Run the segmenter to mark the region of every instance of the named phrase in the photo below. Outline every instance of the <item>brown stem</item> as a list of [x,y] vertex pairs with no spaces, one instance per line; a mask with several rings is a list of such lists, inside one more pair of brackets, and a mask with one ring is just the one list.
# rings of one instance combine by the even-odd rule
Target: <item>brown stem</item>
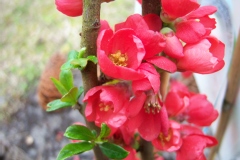
[[165,99],[165,97],[168,91],[168,87],[170,78],[170,73],[166,72],[167,71],[163,71],[161,74],[160,79],[161,82],[160,91],[162,98],[163,102]]
[[[96,42],[98,34],[98,31],[100,27],[100,10],[101,0],[84,0],[83,3],[83,9],[84,7],[83,14],[82,32],[81,37],[82,35],[81,42],[81,47],[86,47],[86,51],[84,56],[86,57],[90,55],[95,55],[96,57]],[[94,63],[89,62],[86,67],[82,72],[82,78],[84,90],[85,94],[90,89],[98,85],[97,72],[97,67]],[[104,156],[99,147],[95,146],[93,150],[94,150],[96,160],[106,160],[109,159],[105,156]],[[95,130],[99,133],[99,128],[93,123],[86,120],[86,124],[90,129],[94,129]],[[83,110],[78,110],[82,113],[85,113],[84,112],[86,105],[84,105],[82,109]]]
[[160,0],[142,0],[142,14],[145,15],[150,13],[154,13],[155,14],[160,15],[161,8],[161,4]]
[[140,146],[139,151],[141,155],[141,159],[144,160],[154,160],[153,147],[151,143],[152,142],[147,141],[143,139],[141,139],[140,144]]
[[[142,0],[142,14],[145,15],[151,13],[158,15],[160,15],[161,8],[161,4],[160,0]],[[151,142],[146,141],[142,139],[141,138],[140,147],[140,151],[139,149],[141,156],[142,160],[154,160],[153,147],[151,143]]]

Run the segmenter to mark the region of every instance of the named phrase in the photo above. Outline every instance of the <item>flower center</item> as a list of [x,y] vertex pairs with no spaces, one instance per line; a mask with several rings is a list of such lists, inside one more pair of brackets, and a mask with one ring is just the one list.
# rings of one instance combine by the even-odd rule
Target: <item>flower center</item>
[[100,110],[101,111],[105,111],[106,112],[110,110],[113,110],[113,106],[109,104],[101,103],[99,104]]
[[144,106],[145,112],[149,114],[151,113],[154,114],[159,113],[161,109],[161,107],[156,96],[157,95],[150,95],[147,99]]
[[168,131],[168,135],[167,136],[163,136],[165,135],[161,132],[160,131],[159,138],[163,146],[165,143],[165,142],[169,142],[171,139],[173,135],[173,130],[170,128]]
[[123,67],[127,66],[127,62],[128,58],[126,54],[122,54],[120,51],[116,51],[118,52],[109,55],[109,59],[116,65],[119,66],[123,66]]

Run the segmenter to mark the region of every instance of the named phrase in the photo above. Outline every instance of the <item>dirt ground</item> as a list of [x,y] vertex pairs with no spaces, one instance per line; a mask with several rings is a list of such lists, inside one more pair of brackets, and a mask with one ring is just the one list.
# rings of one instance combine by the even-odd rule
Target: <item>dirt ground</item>
[[[70,108],[58,112],[52,113],[48,113],[43,110],[39,105],[37,100],[36,91],[32,91],[27,99],[25,107],[21,109],[15,114],[11,116],[11,120],[0,122],[0,160],[55,160],[60,149],[70,141],[62,135],[68,126],[75,122],[84,122],[83,118],[77,111]],[[81,160],[92,160],[93,156],[92,152],[87,152],[79,156]]]

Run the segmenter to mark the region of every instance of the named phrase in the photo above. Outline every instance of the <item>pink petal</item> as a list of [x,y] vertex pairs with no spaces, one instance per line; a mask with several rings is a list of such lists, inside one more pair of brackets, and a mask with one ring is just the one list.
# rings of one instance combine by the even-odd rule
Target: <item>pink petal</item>
[[167,111],[165,107],[166,106],[162,106],[161,111],[160,109],[161,124],[161,131],[165,137],[166,136],[168,135],[169,125],[169,121]]
[[162,3],[162,7],[164,11],[165,12],[171,17],[175,19],[176,18],[181,17],[187,14],[196,9],[201,5],[199,4],[198,4],[196,0],[163,0],[161,1]]
[[223,59],[224,57],[225,44],[223,43],[215,37],[211,36],[206,38],[211,44],[210,51],[213,55],[215,57],[220,58],[218,59]]
[[149,29],[147,24],[144,19],[140,14],[134,14],[130,16],[129,16],[125,22],[118,24],[115,25],[115,31],[125,28],[129,28],[133,29],[136,33],[140,33],[143,30],[147,30]]
[[176,36],[186,43],[195,43],[202,39],[204,36],[206,32],[205,27],[200,23],[194,20],[188,20],[190,21],[181,22],[176,25]]
[[162,56],[157,56],[147,59],[146,60],[146,61],[155,65],[159,68],[172,73],[176,71],[177,69],[176,64],[167,58],[166,58]]
[[146,51],[146,55],[145,55],[144,59],[150,58],[163,51],[164,48],[166,44],[166,40],[164,36],[161,33],[152,31],[153,30],[142,30],[138,35],[138,36],[141,40],[144,46]]
[[144,92],[137,92],[135,97],[132,99],[131,100],[128,107],[127,108],[127,116],[131,118],[131,117],[135,117],[140,111],[144,105],[145,99],[146,101],[146,96]]
[[206,16],[210,15],[216,12],[217,10],[218,9],[214,6],[202,6],[188,14],[185,18],[190,19],[196,19]]
[[[221,59],[219,59],[209,52],[210,46],[211,48],[211,43],[206,39],[204,39],[199,42],[200,43],[193,44],[189,44],[185,45],[184,50],[184,57],[180,59],[179,60],[177,64],[178,68],[178,69],[188,71],[186,70],[190,71],[203,74],[206,74],[215,72],[221,69],[224,65],[224,61]],[[223,45],[221,43],[220,46],[220,50],[223,49]],[[222,55],[222,52],[219,52],[221,58]],[[212,50],[214,50],[213,47]]]
[[159,32],[162,27],[162,22],[159,16],[155,14],[148,14],[144,16],[143,17],[149,28],[151,30]]
[[101,28],[100,26],[99,33],[103,30],[110,29],[111,29],[107,21],[105,20],[101,20],[100,24],[101,22]]
[[215,121],[218,116],[218,112],[214,109],[213,105],[208,101],[205,95],[198,94],[193,96],[190,99],[190,103],[188,109],[188,113],[189,117],[188,121],[191,123],[193,123],[200,126],[210,126],[213,121]]
[[[153,114],[149,113],[145,113],[144,119],[142,123],[139,127],[138,129],[139,133],[143,139],[148,140],[146,141],[150,141],[156,138],[159,134],[161,130],[161,118],[159,113]],[[145,112],[143,108],[142,112]]]
[[[156,94],[158,93],[160,86],[160,76],[159,74],[156,70],[151,64],[147,63],[142,63],[138,69],[139,72],[145,75],[145,78],[144,79],[133,82],[133,90],[143,90],[145,88],[149,88],[149,85],[147,84],[146,83],[146,78],[151,86],[151,87],[155,93]],[[147,85],[145,86],[139,86],[140,84],[138,83],[142,82],[146,84]],[[146,89],[145,91],[147,91]],[[139,88],[136,88],[137,87]]]
[[172,33],[167,33],[169,34],[165,34],[166,40],[166,45],[164,49],[164,53],[169,56],[173,58],[177,58],[176,59],[180,58],[184,56],[183,53],[183,48],[182,44],[176,36]]
[[74,17],[79,16],[81,16],[83,11],[83,4],[82,0],[55,0],[55,4],[56,4],[58,10],[64,14],[68,16]]

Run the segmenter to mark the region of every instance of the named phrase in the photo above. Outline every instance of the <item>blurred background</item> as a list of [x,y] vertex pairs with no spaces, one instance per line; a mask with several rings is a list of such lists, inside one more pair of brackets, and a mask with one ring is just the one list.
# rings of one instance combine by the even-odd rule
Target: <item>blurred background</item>
[[[39,80],[50,57],[56,53],[66,54],[71,50],[80,50],[80,45],[81,17],[73,18],[68,17],[57,11],[55,7],[54,0],[50,1],[14,0],[1,0],[0,3],[0,99],[0,160],[54,160],[61,148],[69,142],[66,138],[62,138],[66,127],[75,122],[83,122],[83,119],[78,112],[71,109],[66,109],[58,112],[50,113],[46,113],[40,106],[38,102],[37,91]],[[194,75],[196,82],[198,86],[199,92],[207,94],[209,99],[216,107],[220,112],[224,94],[226,89],[227,75],[234,46],[239,31],[240,21],[239,19],[240,15],[239,9],[240,5],[240,0],[199,0],[202,4],[207,5],[211,4],[217,6],[219,10],[215,16],[218,22],[218,29],[213,33],[218,37],[226,44],[226,67],[219,73],[208,76]],[[222,160],[239,160],[240,152],[240,139],[238,138],[240,133],[239,116],[240,96],[238,96],[238,100],[230,120],[223,142],[223,146],[218,155],[217,159]],[[106,19],[112,27],[114,24],[125,20],[127,16],[136,12],[140,13],[140,6],[133,0],[115,0],[114,2],[102,4],[101,19]],[[92,159],[92,152],[86,152],[80,156],[81,160],[88,160]],[[216,123],[208,132],[214,134],[216,127]],[[209,87],[214,88],[209,91]]]

